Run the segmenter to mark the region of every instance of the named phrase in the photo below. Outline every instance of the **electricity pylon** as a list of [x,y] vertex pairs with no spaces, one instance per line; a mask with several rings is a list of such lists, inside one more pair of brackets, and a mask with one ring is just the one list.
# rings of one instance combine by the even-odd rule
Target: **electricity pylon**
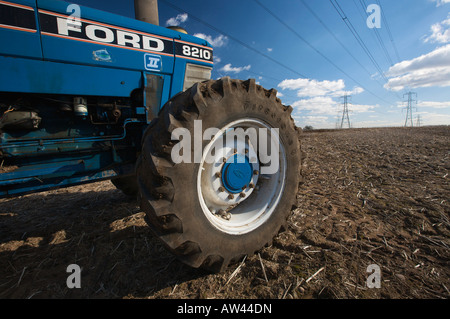
[[349,121],[348,106],[348,98],[352,96],[346,95],[345,95],[341,98],[343,98],[343,109],[341,122],[340,127],[342,129],[344,125],[344,121],[346,120],[348,125],[348,128],[351,128],[350,119]]
[[[417,94],[413,92],[408,92],[404,94],[403,97],[407,96],[408,97],[407,101],[405,101],[407,104],[406,108],[407,112],[404,126],[407,127],[409,122],[411,127],[413,127],[413,116],[412,111],[413,107],[413,103],[417,103]],[[414,95],[416,98],[416,99],[412,99]],[[417,112],[417,107],[416,110]]]
[[422,122],[420,114],[417,116],[416,122],[416,126],[419,127],[421,126]]

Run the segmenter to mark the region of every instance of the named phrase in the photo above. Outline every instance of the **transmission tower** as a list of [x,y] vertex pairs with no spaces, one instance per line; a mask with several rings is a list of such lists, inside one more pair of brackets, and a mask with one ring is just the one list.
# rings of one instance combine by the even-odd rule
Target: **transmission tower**
[[422,123],[421,117],[420,114],[417,116],[416,125],[418,127],[420,127]]
[[[417,102],[417,94],[413,92],[408,92],[404,94],[403,97],[407,96],[407,101],[404,102],[408,104],[407,105],[405,108],[406,108],[407,112],[404,126],[407,127],[409,121],[410,126],[413,127],[413,104]],[[412,99],[414,95],[416,98],[416,99]]]
[[344,126],[344,121],[347,121],[348,127],[349,128],[351,127],[348,111],[348,99],[352,96],[346,95],[345,95],[341,98],[343,98],[343,106],[342,117],[340,126],[341,130]]

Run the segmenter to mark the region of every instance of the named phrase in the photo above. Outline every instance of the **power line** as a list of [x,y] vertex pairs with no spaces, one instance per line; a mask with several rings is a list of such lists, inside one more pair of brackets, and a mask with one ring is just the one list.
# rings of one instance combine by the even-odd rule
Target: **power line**
[[[383,40],[380,35],[378,28],[375,27],[371,29],[373,29],[379,44],[380,44],[380,46],[385,55],[389,65],[391,66],[393,65],[393,61],[390,56],[389,52],[387,50]],[[367,7],[365,0],[359,0],[364,12],[368,15],[366,16],[369,17],[369,15],[366,9]]]
[[[336,35],[325,23],[314,11],[304,0],[300,0],[302,3],[307,9],[319,22],[327,31],[340,45],[366,72],[372,79],[372,74],[352,53],[339,39]],[[382,84],[377,80],[379,79],[373,79],[383,88],[384,88]]]
[[306,44],[314,51],[321,56],[341,72],[351,79],[356,83],[362,87],[364,87],[354,79],[331,60],[316,48],[304,38],[296,31],[290,26],[287,24],[280,18],[268,8],[262,4],[259,0],[254,0],[255,2],[267,12],[284,26],[297,36],[298,38]]
[[[190,12],[181,8],[166,0],[159,0],[163,3],[179,12],[183,12],[188,14],[192,19],[206,26],[212,30],[218,33],[223,35],[232,40],[251,51],[265,58],[287,70],[305,79],[309,79],[309,77],[303,74],[284,64],[255,48],[249,45],[228,33],[195,16]],[[362,85],[355,81],[357,83],[365,90],[372,95],[385,103],[392,104],[364,87]],[[319,82],[317,86],[322,86]],[[264,75],[258,74],[262,76]],[[350,77],[350,75],[349,78],[354,79]]]
[[[333,3],[333,0],[329,0],[342,19],[353,35],[357,41],[374,65],[380,75],[384,80],[387,84],[389,82],[381,68],[373,56],[370,50],[364,42],[360,35],[358,33],[349,19],[346,15],[342,8],[339,4],[337,0]],[[391,92],[393,91],[388,91],[397,97],[397,99],[401,97],[396,93]],[[357,4],[354,1],[355,5]]]
[[332,30],[330,30],[324,22],[320,18],[304,0],[300,0],[302,3],[307,9],[319,22],[327,31],[327,32],[333,36],[333,37],[349,55],[366,71],[369,76],[371,76],[371,74],[363,64],[352,54],[350,50],[348,50],[346,46],[342,43]]
[[[393,61],[386,47],[378,29],[379,28],[373,28],[375,37],[378,42],[380,47],[384,53],[385,56],[389,65],[393,67]],[[362,11],[366,13],[367,17],[369,17],[369,15],[367,11],[366,10],[367,5],[365,1],[366,0],[359,0],[360,6],[361,4]],[[401,99],[400,95],[396,92],[390,92],[393,94],[398,98]],[[365,22],[366,21],[367,21],[362,14],[361,16]],[[353,0],[353,2],[357,8],[357,6],[355,0]],[[389,81],[385,78],[387,83]],[[381,6],[380,9],[381,11]]]
[[262,4],[259,0],[253,0],[261,7],[273,17],[289,30],[313,50],[331,64],[337,69],[357,84],[366,91],[381,100],[389,104],[391,103],[383,99],[363,86],[363,85],[351,76],[345,71],[337,65],[329,58],[316,48],[309,42],[304,38],[294,29],[286,23],[273,12],[268,8]]
[[383,21],[386,26],[386,29],[392,45],[394,49],[395,54],[397,59],[397,62],[401,62],[401,59],[399,55],[398,50],[391,32],[387,19],[385,12],[379,0],[376,0],[380,8],[382,13],[382,17]]
[[240,40],[233,36],[225,32],[203,20],[197,17],[191,13],[177,6],[166,0],[160,0],[170,7],[180,12],[184,12],[188,14],[191,18],[201,23],[220,34],[224,35],[229,38],[236,42],[242,46],[262,56],[276,64],[303,78],[308,78],[308,77],[286,65],[271,57],[257,49],[256,49]]
[[336,5],[333,1],[333,0],[329,0],[350,31],[369,58],[374,65],[378,72],[383,78],[387,83],[389,81],[388,80],[384,74],[384,73],[379,65],[366,45],[359,34],[358,33],[351,22],[348,18],[343,10],[337,1],[338,0],[334,0],[336,3]]

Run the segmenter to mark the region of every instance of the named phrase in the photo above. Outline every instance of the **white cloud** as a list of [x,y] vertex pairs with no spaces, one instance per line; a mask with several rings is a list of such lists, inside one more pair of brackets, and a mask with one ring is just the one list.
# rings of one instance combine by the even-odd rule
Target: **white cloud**
[[298,123],[299,122],[303,124],[302,125],[306,126],[308,125],[313,127],[314,128],[321,128],[328,127],[330,126],[329,119],[327,116],[302,116],[297,118]]
[[268,53],[269,52],[272,52],[273,50],[273,48],[267,48]]
[[331,114],[336,115],[338,103],[330,97],[321,96],[317,96],[309,99],[304,99],[294,102],[291,106],[297,111],[309,111],[314,114]]
[[226,36],[222,35],[220,35],[215,38],[212,37],[212,36],[201,33],[195,33],[194,36],[205,40],[209,42],[212,46],[216,48],[225,46],[228,40],[228,39]]
[[360,87],[356,87],[351,91],[350,91],[345,92],[349,95],[355,95],[360,94],[365,91],[364,90],[364,89]]
[[403,61],[392,66],[385,75],[391,78],[384,86],[387,89],[398,91],[402,90],[406,87],[416,88],[421,87],[430,87],[434,86],[441,87],[450,86],[450,44],[440,47],[429,53],[410,60]]
[[[311,98],[307,99],[303,99],[295,102],[292,105],[296,111],[308,111],[312,114],[320,114],[335,115],[342,111],[342,102],[334,100],[332,97],[326,96],[318,96]],[[350,112],[359,113],[371,112],[371,110],[380,106],[376,105],[371,105],[353,104],[349,101],[348,108]]]
[[167,20],[166,22],[166,26],[178,26],[182,23],[186,22],[188,18],[188,14],[186,13],[181,13],[183,14],[179,14],[175,17],[173,17]]
[[232,73],[239,73],[243,71],[247,71],[250,70],[251,66],[252,65],[248,65],[243,67],[232,67],[232,65],[230,64],[226,64],[225,66],[220,69],[220,71]]
[[324,116],[322,115],[318,116],[314,115],[299,115],[293,114],[292,116],[296,124],[296,125],[300,127],[311,126],[315,129],[325,128],[329,128],[333,127],[333,123],[332,125],[328,116]]
[[281,82],[278,86],[284,89],[297,90],[297,96],[302,97],[334,96],[335,97],[345,95],[354,95],[362,93],[364,91],[361,87],[356,87],[350,91],[343,90],[345,89],[345,85],[344,80],[340,79],[336,81],[319,81],[301,78],[297,79],[287,79]]
[[[422,110],[427,108],[440,109],[450,109],[450,101],[444,101],[440,102],[436,101],[419,101],[413,105],[415,106],[413,107],[417,107],[418,110]],[[397,103],[396,107],[404,109],[406,106],[406,102],[397,102]],[[394,113],[399,112],[394,110]],[[415,114],[419,114],[416,111]],[[427,113],[429,112],[425,112],[423,113]]]
[[370,105],[356,104],[352,104],[350,103],[348,107],[349,111],[356,113],[362,113],[373,112],[372,109],[379,107],[379,105]]
[[431,35],[428,36],[424,38],[424,42],[426,43],[430,42],[431,43],[446,43],[450,42],[450,14],[449,14],[446,19],[438,23],[432,25],[431,28]]
[[344,89],[345,85],[343,80],[333,81],[319,81],[301,78],[296,79],[287,79],[281,82],[278,86],[282,88],[282,89],[297,90],[297,95],[300,97],[309,97],[324,96],[337,91]]
[[381,119],[380,119],[373,119],[371,120],[367,120],[359,121],[352,123],[352,127],[359,128],[381,127],[388,127],[403,126],[404,124],[404,120]]
[[[365,91],[359,87],[355,87],[351,90],[346,90],[345,82],[341,79],[334,81],[320,81],[300,78],[298,79],[286,79],[277,85],[284,90],[293,90],[297,92],[297,97],[303,98],[292,103],[296,115],[302,112],[307,112],[311,115],[317,114],[321,116],[326,115],[330,115],[334,116],[340,111],[342,111],[342,100],[338,99],[344,95],[356,95]],[[378,106],[353,104],[349,101],[349,110],[357,113],[368,112],[372,109],[376,108]]]
[[431,1],[436,2],[436,6],[438,7],[445,4],[450,3],[450,0],[433,0]]
[[[449,125],[450,123],[450,115],[448,114],[435,113],[427,112],[417,112],[416,115],[420,114],[421,118],[422,125]],[[414,125],[416,121],[414,118]]]
[[391,67],[386,74],[388,77],[397,76],[411,72],[423,70],[425,68],[430,68],[445,67],[450,66],[450,45],[446,45],[438,48],[431,52],[418,57],[411,60],[406,60],[396,64]]
[[429,108],[437,108],[439,109],[450,108],[450,101],[443,102],[427,101],[419,101],[417,104],[418,107]]

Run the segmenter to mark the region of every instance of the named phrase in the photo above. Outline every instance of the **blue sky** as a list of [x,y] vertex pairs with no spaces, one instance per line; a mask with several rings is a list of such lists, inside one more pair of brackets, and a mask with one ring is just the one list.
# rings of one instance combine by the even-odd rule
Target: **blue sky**
[[[413,110],[413,123],[419,117],[422,125],[450,125],[450,0],[257,0],[232,0],[222,1],[200,0],[159,0],[160,26],[180,25],[190,33],[207,39],[214,47],[215,62],[212,78],[226,76],[241,79],[255,78],[265,88],[276,88],[283,103],[294,107],[293,116],[298,126],[310,125],[316,128],[335,128],[342,115],[342,95],[351,95],[348,108],[352,127],[404,126],[406,116],[404,93],[411,91],[417,93],[417,102]],[[76,3],[134,18],[134,2],[119,0],[73,0]],[[372,4],[378,5],[381,10],[380,28],[369,28],[367,22],[367,7]],[[342,18],[343,14],[352,25],[353,34]],[[181,10],[168,5],[166,1],[170,2]]]

